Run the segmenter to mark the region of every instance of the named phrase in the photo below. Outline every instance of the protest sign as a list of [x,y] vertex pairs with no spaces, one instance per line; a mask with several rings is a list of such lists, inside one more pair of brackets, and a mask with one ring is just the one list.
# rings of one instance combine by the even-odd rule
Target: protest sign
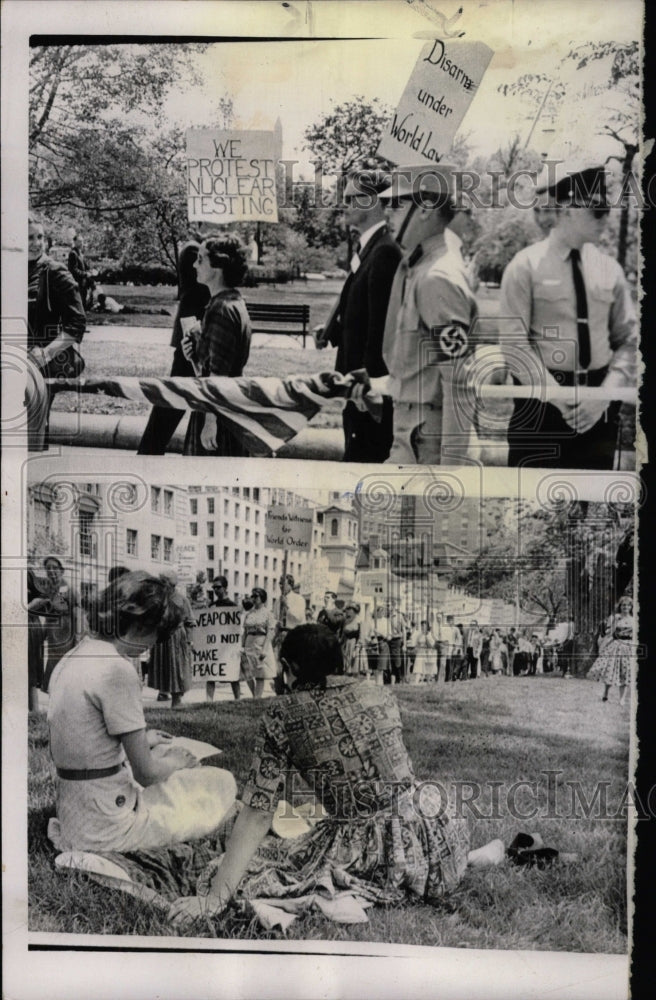
[[312,539],[313,523],[313,510],[305,507],[288,507],[280,505],[270,505],[267,511],[265,524],[266,542],[267,547],[282,548],[286,551],[292,549],[298,551],[310,551]]
[[468,110],[493,54],[492,49],[480,42],[448,42],[435,38],[425,45],[415,66],[391,121],[387,127],[377,151],[378,155],[396,164],[408,165],[438,163],[449,150],[456,132]]
[[199,687],[209,681],[235,681],[239,679],[242,632],[244,611],[238,607],[217,607],[194,610],[195,626],[192,636],[192,684]]
[[195,584],[199,558],[198,546],[196,541],[190,539],[183,542],[176,543],[175,550],[175,560],[177,579],[179,584]]
[[388,574],[383,571],[365,571],[360,572],[358,576],[360,591],[363,597],[375,597],[379,599],[386,599],[388,590]]
[[278,222],[276,190],[275,164],[280,152],[280,138],[275,132],[195,129],[186,132],[187,160],[186,164],[188,213],[189,220],[228,224],[244,221],[261,221],[273,223]]

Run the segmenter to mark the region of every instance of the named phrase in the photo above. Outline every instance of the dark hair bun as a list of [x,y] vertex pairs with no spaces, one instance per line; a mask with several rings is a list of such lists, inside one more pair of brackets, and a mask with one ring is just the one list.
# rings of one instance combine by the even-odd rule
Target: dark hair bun
[[237,238],[231,237],[218,238],[210,237],[204,241],[203,245],[206,249],[211,266],[222,270],[226,284],[230,287],[235,287],[243,283],[248,270],[247,259],[247,250]]

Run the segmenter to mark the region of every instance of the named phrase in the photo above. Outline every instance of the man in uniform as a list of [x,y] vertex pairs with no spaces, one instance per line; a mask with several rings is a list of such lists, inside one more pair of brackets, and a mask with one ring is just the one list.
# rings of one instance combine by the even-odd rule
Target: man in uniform
[[613,469],[620,404],[612,401],[612,388],[635,385],[636,316],[630,289],[619,263],[596,247],[609,210],[603,167],[571,172],[559,166],[554,175],[538,185],[538,193],[548,195],[557,219],[547,238],[520,251],[507,267],[502,279],[500,310],[500,341],[514,382],[533,385],[540,390],[558,386],[602,387],[608,394],[598,400],[544,403],[538,399],[516,400],[508,431],[509,466],[529,465],[558,468]]
[[395,276],[386,319],[383,356],[389,372],[388,388],[393,400],[394,438],[388,462],[402,464],[441,464],[466,454],[473,427],[466,413],[458,407],[456,375],[464,358],[471,352],[470,329],[477,315],[476,301],[470,286],[466,266],[453,235],[446,236],[445,231],[458,209],[452,190],[453,175],[449,168],[441,166],[410,180],[401,173],[382,198],[390,198],[404,218],[401,226],[394,218],[394,226],[406,250]]
[[[364,369],[371,379],[388,374],[382,356],[383,331],[392,282],[401,256],[401,250],[389,233],[383,208],[378,193],[389,186],[389,175],[376,171],[366,171],[352,175],[344,191],[344,220],[346,225],[359,233],[350,265],[350,272],[343,287],[338,304],[324,328],[314,332],[318,348],[330,343],[338,348],[335,369],[342,374]],[[392,408],[390,399],[384,399],[382,421],[377,422],[369,412],[361,410],[353,399],[346,402],[343,413],[345,443],[344,462],[383,462],[388,457],[392,439]]]

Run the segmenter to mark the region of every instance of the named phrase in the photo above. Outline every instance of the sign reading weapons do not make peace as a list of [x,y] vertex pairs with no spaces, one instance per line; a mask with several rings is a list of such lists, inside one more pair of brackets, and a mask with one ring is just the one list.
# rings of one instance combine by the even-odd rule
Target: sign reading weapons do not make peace
[[203,129],[193,128],[186,132],[187,160],[186,164],[188,213],[189,220],[226,224],[243,221],[261,221],[273,223],[278,222],[275,169],[279,142],[274,132]]
[[225,682],[238,680],[240,673],[240,662],[244,612],[238,607],[214,607],[194,611],[195,623],[192,638],[192,684],[199,687],[209,681]]
[[387,127],[377,151],[378,155],[396,164],[410,165],[438,163],[451,147],[454,137],[472,101],[494,52],[485,43],[451,42],[435,39],[425,45],[409,79],[392,120]]

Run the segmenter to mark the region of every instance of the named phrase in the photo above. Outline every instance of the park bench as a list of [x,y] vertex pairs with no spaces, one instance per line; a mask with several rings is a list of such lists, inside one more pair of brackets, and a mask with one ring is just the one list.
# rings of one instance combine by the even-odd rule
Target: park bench
[[283,335],[302,338],[303,349],[306,345],[306,338],[309,334],[310,306],[303,304],[270,304],[255,302],[247,302],[246,304],[252,326],[252,333],[279,335]]

